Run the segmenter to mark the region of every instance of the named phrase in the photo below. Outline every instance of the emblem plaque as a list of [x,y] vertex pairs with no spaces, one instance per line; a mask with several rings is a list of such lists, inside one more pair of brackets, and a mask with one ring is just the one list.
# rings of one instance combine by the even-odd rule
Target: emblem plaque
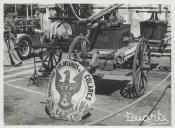
[[58,119],[67,120],[72,120],[77,121],[81,120],[83,116],[85,116],[89,113],[90,113],[93,107],[93,105],[95,101],[95,84],[92,76],[80,63],[70,60],[63,60],[55,67],[50,76],[48,87],[47,96],[47,103],[46,108],[48,113],[50,117]]

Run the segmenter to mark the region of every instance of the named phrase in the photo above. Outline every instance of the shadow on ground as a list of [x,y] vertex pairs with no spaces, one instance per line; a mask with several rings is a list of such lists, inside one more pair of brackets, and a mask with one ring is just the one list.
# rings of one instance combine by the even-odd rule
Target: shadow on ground
[[118,91],[120,91],[121,88],[125,86],[129,83],[129,80],[114,80],[106,79],[102,79],[95,77],[94,79],[96,87],[96,94],[105,95],[110,95],[115,92]]

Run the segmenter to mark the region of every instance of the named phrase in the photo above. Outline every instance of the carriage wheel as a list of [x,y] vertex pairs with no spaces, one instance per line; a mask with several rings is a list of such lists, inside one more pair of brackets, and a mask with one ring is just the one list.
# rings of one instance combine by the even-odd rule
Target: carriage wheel
[[149,43],[145,38],[141,38],[139,41],[139,43],[136,49],[134,58],[133,67],[133,86],[132,93],[135,93],[136,97],[139,97],[143,95],[147,87],[149,78],[149,72],[151,65],[151,55],[150,50]]
[[42,62],[42,64],[45,70],[46,68],[46,71],[51,72],[57,64],[61,61],[62,55],[62,50],[47,49],[45,52],[41,52],[41,54],[39,56]]
[[123,87],[120,91],[121,95],[127,98],[135,98],[139,97],[144,94],[144,93],[146,89],[148,84],[149,72],[151,65],[151,57],[149,43],[145,38],[141,38],[139,41],[139,42],[136,49],[135,54],[133,61],[133,84],[130,84]]
[[90,44],[89,40],[85,37],[80,35],[81,36],[76,36],[78,37],[74,38],[69,48],[68,57],[68,59],[75,60],[73,61],[78,61],[80,63],[84,66],[87,66],[87,62],[86,57],[87,53],[90,49]]
[[127,85],[122,88],[121,87],[120,94],[126,98],[133,98],[137,97],[136,93],[135,92],[135,88],[134,90],[133,84],[128,84],[130,85]]

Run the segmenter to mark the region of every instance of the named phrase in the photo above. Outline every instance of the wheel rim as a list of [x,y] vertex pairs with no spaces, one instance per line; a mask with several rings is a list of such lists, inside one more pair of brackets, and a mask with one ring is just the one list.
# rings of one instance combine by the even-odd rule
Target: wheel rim
[[88,52],[90,48],[90,42],[86,38],[82,36],[79,36],[77,37],[73,40],[69,49],[68,55],[68,59],[75,60],[73,61],[78,61],[80,63],[84,66],[87,66],[87,61],[86,57]]
[[146,39],[142,38],[141,39],[138,44],[134,58],[133,71],[133,82],[134,94],[135,92],[138,98],[140,96],[143,95],[147,87],[149,78],[149,72],[151,65],[151,59],[149,43]]
[[49,72],[51,72],[57,64],[61,61],[62,55],[62,51],[60,50],[56,50],[48,49],[41,55],[40,56],[41,61],[42,59],[42,64],[45,69]]
[[130,84],[125,86],[121,89],[120,90],[120,94],[126,98],[133,98],[137,97],[137,96],[134,89],[132,84]]
[[19,51],[22,57],[23,56],[27,56],[28,55],[30,51],[29,42],[25,40],[21,41],[21,42],[19,46]]

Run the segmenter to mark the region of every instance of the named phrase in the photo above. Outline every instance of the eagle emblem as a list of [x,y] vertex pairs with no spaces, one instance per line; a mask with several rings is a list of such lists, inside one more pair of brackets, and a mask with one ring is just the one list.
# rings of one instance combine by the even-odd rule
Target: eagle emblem
[[46,111],[48,115],[52,118],[66,120],[70,120],[77,121],[81,120],[84,116],[91,112],[93,105],[95,101],[95,84],[93,78],[86,68],[83,67],[80,63],[70,60],[62,60],[54,69],[51,74],[50,77],[48,85],[47,98]]
[[65,76],[66,74],[65,81],[63,82],[60,81],[62,78],[59,72],[56,67],[56,78],[55,82],[56,90],[59,92],[60,96],[60,100],[58,104],[59,105],[61,109],[65,110],[69,109],[74,105],[71,102],[72,96],[77,93],[80,89],[83,78],[82,79],[83,75],[83,74],[86,70],[87,69],[82,70],[79,74],[74,77],[73,80],[76,82],[74,83],[70,83],[70,71],[68,70],[64,71]]

